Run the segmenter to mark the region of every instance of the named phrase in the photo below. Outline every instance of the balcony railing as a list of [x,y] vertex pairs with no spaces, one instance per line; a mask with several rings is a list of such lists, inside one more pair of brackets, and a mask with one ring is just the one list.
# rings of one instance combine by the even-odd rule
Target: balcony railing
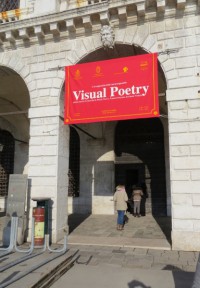
[[19,8],[19,4],[20,0],[1,0],[0,3],[0,12],[3,12],[17,9]]

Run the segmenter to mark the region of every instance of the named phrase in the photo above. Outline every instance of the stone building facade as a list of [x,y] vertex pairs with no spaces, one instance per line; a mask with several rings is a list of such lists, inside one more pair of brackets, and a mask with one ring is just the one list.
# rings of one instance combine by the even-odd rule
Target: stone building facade
[[[112,197],[117,181],[125,182],[131,185],[139,181],[145,183],[149,196],[145,204],[147,213],[172,216],[172,248],[183,250],[200,250],[200,118],[200,28],[199,1],[175,0],[129,1],[106,1],[28,0],[14,1],[3,1],[0,16],[0,143],[4,148],[0,151],[1,163],[1,183],[5,182],[9,174],[28,174],[29,184],[28,197],[29,217],[35,204],[32,199],[36,197],[47,197],[51,199],[51,226],[53,243],[59,241],[66,231],[68,214],[75,213],[114,214]],[[144,54],[158,52],[158,61],[160,119],[148,119],[82,124],[71,127],[63,123],[65,73],[63,68],[68,65]],[[104,47],[101,37],[101,28],[106,25],[112,28],[115,43],[112,48]],[[74,197],[68,197],[69,187],[74,181],[77,186]],[[6,184],[0,195],[6,198]],[[71,171],[76,174],[74,178],[69,175]],[[75,168],[71,168],[72,163],[76,163]]]

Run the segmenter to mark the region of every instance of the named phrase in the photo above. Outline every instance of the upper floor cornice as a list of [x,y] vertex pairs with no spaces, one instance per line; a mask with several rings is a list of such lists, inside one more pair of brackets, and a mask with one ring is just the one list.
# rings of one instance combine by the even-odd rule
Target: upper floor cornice
[[[120,24],[127,25],[151,21],[156,21],[164,19],[164,18],[181,17],[192,14],[199,14],[200,0],[191,1],[185,0],[177,0],[173,1],[161,0],[150,0],[146,1],[136,0],[106,0],[104,1],[88,0],[86,4],[85,0],[83,6],[81,3],[77,9],[77,1],[71,3],[66,11],[65,11],[27,18],[27,9],[9,11],[10,15],[13,13],[13,17],[6,19],[4,14],[4,20],[0,25],[0,44],[2,49],[8,49],[11,45],[19,46],[23,45],[23,42],[32,41],[37,41],[41,39],[47,39],[54,37],[62,37],[66,38],[70,33],[83,34],[83,30],[99,31],[102,25],[107,25],[116,26]],[[26,18],[22,19],[22,14],[26,12]]]

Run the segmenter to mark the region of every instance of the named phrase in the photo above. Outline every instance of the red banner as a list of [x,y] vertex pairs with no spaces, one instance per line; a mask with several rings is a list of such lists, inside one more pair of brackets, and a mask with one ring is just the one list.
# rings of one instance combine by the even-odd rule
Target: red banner
[[65,124],[86,123],[92,122],[109,121],[131,119],[142,118],[159,117],[158,88],[157,54],[143,54],[145,55],[134,56],[109,60],[73,65],[65,68],[66,75],[65,88],[65,111],[64,120]]

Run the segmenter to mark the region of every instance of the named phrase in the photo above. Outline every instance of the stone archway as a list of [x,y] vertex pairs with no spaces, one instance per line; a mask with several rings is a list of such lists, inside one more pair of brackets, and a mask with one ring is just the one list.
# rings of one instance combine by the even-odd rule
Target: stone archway
[[126,185],[126,189],[131,199],[132,187],[134,185],[142,186],[144,193],[143,201],[141,202],[142,214],[151,213],[157,216],[166,216],[167,212],[166,207],[166,192],[165,169],[164,144],[164,131],[160,119],[156,118],[152,118],[148,119],[139,119],[123,121],[119,122],[116,128],[115,139],[115,153],[116,157],[115,162],[115,181],[117,186],[120,182]]
[[[12,69],[5,66],[0,66],[0,129],[1,133],[0,137],[0,141],[3,146],[3,150],[1,153],[1,163],[3,168],[0,177],[0,181],[4,181],[5,175],[5,169],[6,169],[6,180],[8,183],[9,174],[27,174],[27,168],[29,149],[29,127],[28,110],[30,107],[30,98],[27,86],[25,82],[21,76],[16,72]],[[0,192],[2,196],[7,196],[8,189],[8,185],[6,185],[6,191],[3,191],[3,186]],[[5,138],[5,135],[9,135],[10,136]],[[9,169],[4,167],[6,167],[9,165]]]
[[[166,174],[165,173],[165,168],[170,166],[164,163],[170,160],[167,157],[169,148],[168,145],[168,126],[166,117],[165,119],[165,123],[163,126],[165,128],[161,128],[162,131],[160,139],[162,138],[162,147],[163,151],[162,153],[163,165],[162,169],[163,173],[162,178],[163,186],[165,191],[163,193],[161,197],[157,195],[157,197],[153,192],[152,198],[148,200],[149,204],[148,211],[154,214],[164,215],[169,214],[166,205],[166,201],[169,205],[170,192],[168,190],[166,193],[166,186],[165,182],[169,183],[169,179],[166,175],[169,175],[168,170]],[[142,47],[130,44],[124,44],[116,43],[113,49],[106,49],[100,48],[97,50],[92,52],[86,56],[81,59],[78,63],[84,63],[98,61],[107,60],[111,59],[131,56],[135,56],[143,54],[147,54],[147,51]],[[165,75],[160,63],[158,61],[158,77],[159,95],[159,99],[160,113],[166,116],[168,113],[166,101],[166,90],[167,88]],[[148,120],[147,118],[146,123],[150,123],[153,121],[152,119]],[[143,169],[139,163],[140,169],[136,168],[140,170],[140,175]],[[117,157],[116,159],[110,160],[114,162],[113,163],[119,160]],[[106,127],[108,123],[104,123],[104,127]],[[145,181],[145,177],[139,181]],[[161,120],[159,121],[160,125],[162,127]],[[154,185],[155,181],[150,184]],[[156,200],[152,201],[155,196]],[[149,193],[151,193],[151,189],[149,189]],[[144,143],[147,140],[143,139]],[[113,187],[114,185],[117,183],[113,183]],[[157,200],[160,198],[162,200]],[[160,201],[160,204],[157,203]],[[142,119],[140,123],[143,121]],[[130,158],[128,162],[132,160],[130,160]]]

